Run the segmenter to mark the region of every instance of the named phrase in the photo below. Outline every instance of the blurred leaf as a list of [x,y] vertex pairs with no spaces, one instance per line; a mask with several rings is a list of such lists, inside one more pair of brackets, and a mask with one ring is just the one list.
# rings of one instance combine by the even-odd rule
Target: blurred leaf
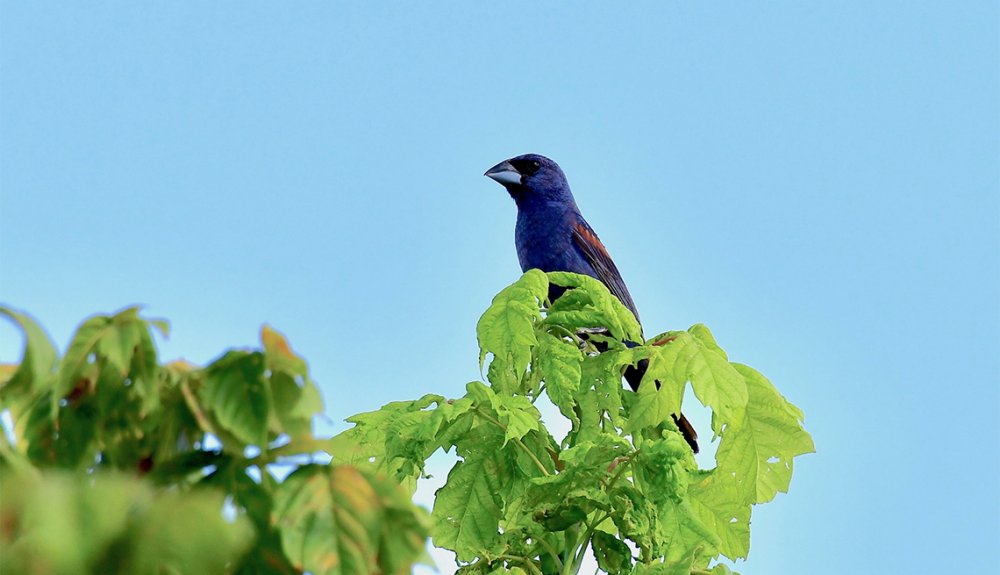
[[131,565],[125,573],[157,575],[161,573],[196,574],[210,575],[225,572],[249,547],[253,540],[253,530],[245,518],[238,517],[231,523],[222,516],[223,496],[216,492],[198,490],[186,493],[166,492],[157,496],[129,527],[129,546]]
[[4,493],[17,492],[18,498],[4,497],[0,502],[0,514],[4,519],[4,529],[0,530],[0,570],[4,573],[24,573],[62,575],[97,573],[106,574],[219,573],[249,545],[251,533],[244,521],[229,524],[221,516],[222,500],[221,494],[198,491],[189,493],[156,493],[140,480],[113,475],[96,477],[55,474],[41,479],[1,475]]
[[[26,340],[20,363],[9,377],[4,377],[0,385],[0,408],[10,407],[12,403],[22,403],[33,393],[47,388],[57,359],[57,352],[52,341],[41,326],[30,315],[0,305],[0,315],[7,317],[20,328]],[[9,367],[5,366],[5,371],[9,373]]]
[[159,396],[157,388],[160,368],[157,359],[157,352],[147,324],[141,321],[135,321],[119,331],[127,330],[133,332],[134,352],[129,369],[132,383],[142,402],[143,411],[148,412],[156,409],[159,403]]
[[134,351],[138,341],[138,329],[133,329],[135,323],[128,323],[124,325],[111,325],[96,343],[96,350],[106,361],[108,367],[114,370],[119,377],[125,377],[128,373]]
[[70,345],[58,368],[54,392],[51,399],[51,407],[53,418],[58,411],[61,400],[84,383],[78,380],[81,372],[88,363],[92,361],[91,356],[101,338],[116,329],[111,322],[111,318],[106,316],[91,316],[80,325],[71,341]]
[[213,413],[221,426],[240,440],[249,445],[265,446],[267,442],[267,425],[272,406],[272,398],[269,383],[264,377],[264,355],[258,352],[230,351],[206,368],[205,379],[199,395],[205,407]]
[[157,329],[163,338],[169,338],[170,334],[170,324],[167,319],[158,318],[153,319],[147,319],[146,321],[153,327]]
[[281,484],[275,502],[273,519],[278,527],[285,552],[297,568],[318,575],[337,574],[406,573],[422,549],[422,543],[426,535],[425,517],[407,502],[408,498],[384,480],[352,466],[324,466],[310,465],[299,468]]
[[264,348],[267,368],[271,370],[284,371],[303,377],[307,377],[307,366],[305,361],[293,352],[285,336],[276,330],[265,324],[261,329],[260,337]]

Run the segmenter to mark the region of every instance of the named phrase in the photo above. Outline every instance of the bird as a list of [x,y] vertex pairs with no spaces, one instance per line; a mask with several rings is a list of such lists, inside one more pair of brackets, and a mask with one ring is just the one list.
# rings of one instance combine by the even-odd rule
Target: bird
[[[590,276],[602,282],[639,321],[638,310],[616,265],[596,233],[583,216],[575,200],[564,172],[556,162],[542,155],[530,153],[504,160],[487,170],[484,175],[502,185],[516,203],[515,247],[522,272],[537,268],[544,272],[570,272]],[[698,452],[697,432],[682,413],[671,416],[694,454]],[[624,376],[632,390],[636,392],[649,363],[644,360],[625,370]],[[566,288],[550,285],[549,300],[554,301]],[[634,347],[638,343],[626,341],[625,346]],[[652,344],[662,345],[665,341]]]

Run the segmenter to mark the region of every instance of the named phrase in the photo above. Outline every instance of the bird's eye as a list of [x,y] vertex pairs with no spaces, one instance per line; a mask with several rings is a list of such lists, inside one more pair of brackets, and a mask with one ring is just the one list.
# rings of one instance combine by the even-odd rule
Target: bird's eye
[[517,171],[523,175],[529,176],[540,170],[541,164],[536,160],[525,160],[515,160],[510,163],[517,169]]

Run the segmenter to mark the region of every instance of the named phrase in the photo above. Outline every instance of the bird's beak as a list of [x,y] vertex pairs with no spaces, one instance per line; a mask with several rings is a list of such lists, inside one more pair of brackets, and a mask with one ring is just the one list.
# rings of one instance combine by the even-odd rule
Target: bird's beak
[[521,175],[509,161],[503,161],[486,171],[484,175],[494,180],[502,185],[517,185],[521,184]]

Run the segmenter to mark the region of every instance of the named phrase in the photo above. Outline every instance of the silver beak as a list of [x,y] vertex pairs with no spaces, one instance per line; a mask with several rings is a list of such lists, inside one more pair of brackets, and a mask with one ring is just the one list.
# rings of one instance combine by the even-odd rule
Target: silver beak
[[484,175],[503,185],[517,185],[521,184],[521,175],[509,161],[503,161],[486,171]]

